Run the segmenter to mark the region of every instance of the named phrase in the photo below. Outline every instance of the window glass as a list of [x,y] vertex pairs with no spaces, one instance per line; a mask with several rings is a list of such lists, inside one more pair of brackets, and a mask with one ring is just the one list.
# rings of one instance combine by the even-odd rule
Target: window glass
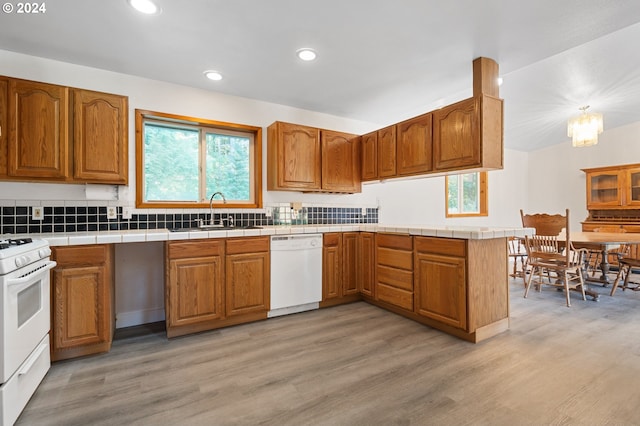
[[[136,205],[140,207],[208,207],[209,199],[214,192],[223,192],[228,207],[260,207],[261,181],[261,128],[212,121],[136,110],[136,166],[137,170]],[[216,197],[215,203],[222,202],[221,197]]]
[[446,190],[446,217],[467,216],[485,216],[488,214],[487,203],[487,172],[477,172],[464,174],[447,176],[445,180]]

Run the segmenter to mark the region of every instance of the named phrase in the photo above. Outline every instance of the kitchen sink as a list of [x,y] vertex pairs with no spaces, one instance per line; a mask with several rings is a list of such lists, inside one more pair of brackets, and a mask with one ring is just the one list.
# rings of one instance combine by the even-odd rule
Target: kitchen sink
[[198,227],[186,228],[169,228],[169,232],[180,232],[203,231],[218,231],[237,230],[258,229],[262,229],[262,226],[250,225],[245,226],[237,226],[233,227],[225,226],[217,226],[213,227],[209,226]]

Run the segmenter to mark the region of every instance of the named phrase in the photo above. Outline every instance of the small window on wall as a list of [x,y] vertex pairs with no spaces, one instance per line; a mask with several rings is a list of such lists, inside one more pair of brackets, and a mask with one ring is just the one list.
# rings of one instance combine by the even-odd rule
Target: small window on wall
[[261,128],[147,111],[136,110],[137,178],[136,198],[138,207],[208,207],[211,194],[218,191],[223,193],[227,201],[226,207],[242,207],[253,208],[261,206]]
[[472,173],[456,175],[450,175],[445,178],[446,198],[446,217],[488,216],[487,197],[488,188],[487,181],[487,172]]

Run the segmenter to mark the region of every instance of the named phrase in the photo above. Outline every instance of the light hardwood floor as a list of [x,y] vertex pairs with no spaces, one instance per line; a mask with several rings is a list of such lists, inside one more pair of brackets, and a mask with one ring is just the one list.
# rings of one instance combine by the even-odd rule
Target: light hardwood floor
[[582,301],[573,293],[571,309],[565,306],[563,293],[549,288],[540,293],[532,291],[525,301],[521,281],[511,281],[511,330],[482,343],[473,345],[362,302],[168,340],[160,333],[117,340],[109,354],[55,363],[18,421],[17,425],[431,425],[640,425],[640,292],[618,291],[613,299],[608,296],[609,289],[593,286],[602,294],[600,302]]

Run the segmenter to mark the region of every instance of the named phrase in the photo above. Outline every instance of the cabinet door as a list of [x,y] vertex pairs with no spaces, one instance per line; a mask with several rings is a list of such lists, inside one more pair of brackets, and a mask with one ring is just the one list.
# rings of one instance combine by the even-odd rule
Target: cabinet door
[[377,134],[378,152],[378,177],[391,177],[396,175],[396,127],[394,125],[378,130]]
[[378,156],[377,131],[361,136],[361,156],[362,164],[361,168],[362,178],[363,181],[374,180],[378,178]]
[[72,267],[59,268],[53,273],[54,281],[53,304],[53,326],[54,351],[69,349],[82,346],[111,342],[109,320],[110,316],[111,294],[106,276],[105,265],[98,266]]
[[223,269],[223,256],[206,256],[202,257],[174,259],[169,261],[169,279],[167,285],[167,306],[166,315],[167,329],[177,326],[191,325],[224,318],[222,299]]
[[424,173],[428,172],[432,170],[432,114],[428,113],[400,123],[397,126],[397,171],[398,175],[408,175]]
[[465,329],[467,324],[466,301],[465,260],[462,258],[419,252],[416,255],[415,313],[419,314],[458,328]]
[[355,135],[325,130],[321,130],[321,136],[322,158],[322,189],[326,191],[354,193],[361,191],[359,147],[359,137]]
[[612,170],[613,171],[592,172],[587,174],[587,208],[591,209],[622,206],[623,195],[621,189],[623,185],[622,183],[623,175],[620,171]]
[[69,176],[68,167],[68,88],[59,86],[35,82],[11,79],[9,83],[9,121],[8,160],[8,174],[15,177],[44,178],[51,180],[64,180]]
[[636,207],[640,205],[640,169],[634,168],[626,171],[625,182],[626,190],[625,205],[630,206],[636,206]]
[[481,165],[479,105],[479,99],[471,98],[443,108],[434,112],[433,121],[433,146],[434,170],[445,170],[477,166]]
[[281,122],[277,122],[268,127],[268,190],[286,189],[297,190],[321,190],[321,164],[320,131],[316,128]]
[[227,255],[226,260],[226,317],[257,312],[265,312],[269,310],[269,301],[270,257],[268,252],[261,253],[251,253]]
[[128,137],[127,133],[128,111],[126,97],[78,89],[73,89],[74,172],[73,176],[75,180],[100,183],[126,184],[128,175]]
[[4,78],[0,78],[0,177],[6,176],[8,171],[7,169],[8,153],[7,145],[8,131],[8,80]]
[[327,233],[323,235],[323,264],[322,281],[323,301],[334,298],[342,297],[342,268],[341,264],[342,252],[342,238],[340,233]]
[[375,297],[375,242],[374,235],[376,234],[363,232],[359,237],[359,243],[358,252],[359,260],[357,274],[359,287],[362,294],[371,297]]
[[356,294],[359,292],[358,283],[358,238],[359,233],[349,232],[342,234],[342,296]]

